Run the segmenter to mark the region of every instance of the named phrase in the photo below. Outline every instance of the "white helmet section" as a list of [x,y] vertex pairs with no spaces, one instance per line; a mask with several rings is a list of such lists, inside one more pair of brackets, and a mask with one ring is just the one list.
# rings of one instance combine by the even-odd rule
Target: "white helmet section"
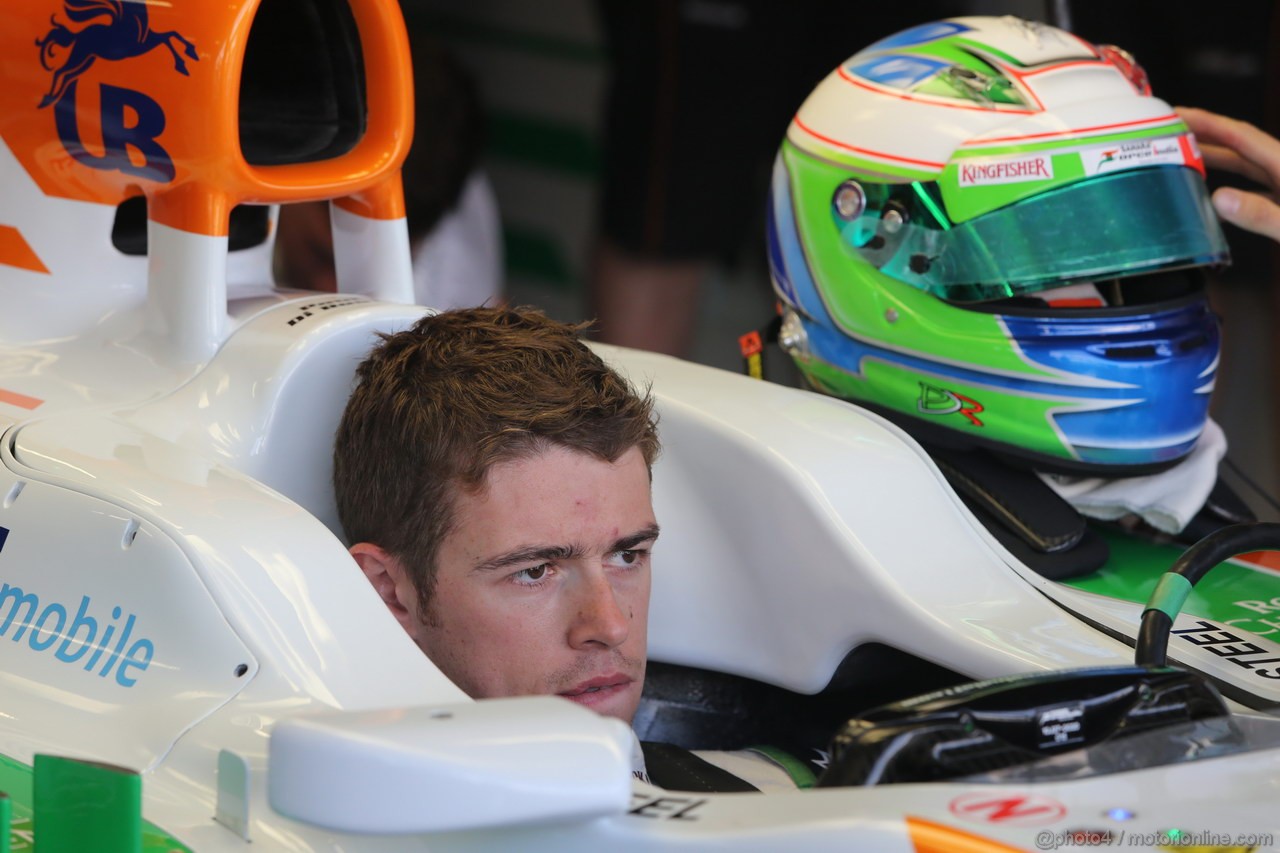
[[[1144,93],[1115,61],[1078,37],[1054,27],[1008,17],[959,17],[923,26],[870,46],[841,64],[822,81],[801,106],[788,130],[788,139],[805,150],[824,153],[838,161],[856,157],[866,168],[882,165],[887,175],[925,179],[940,172],[960,147],[1047,141],[1053,137],[1082,135],[1177,122],[1169,105]],[[917,84],[940,75],[953,79],[969,79],[942,62],[896,51],[899,38],[915,35],[911,44],[964,31],[974,55],[996,68],[1022,103],[1001,103],[984,98],[979,91],[962,97],[963,82],[954,97],[917,90]]]

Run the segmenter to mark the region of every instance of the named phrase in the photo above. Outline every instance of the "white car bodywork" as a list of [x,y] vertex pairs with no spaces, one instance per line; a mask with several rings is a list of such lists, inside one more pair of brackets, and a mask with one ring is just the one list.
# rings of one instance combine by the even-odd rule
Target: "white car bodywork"
[[[955,824],[1025,844],[1025,825],[956,820],[956,799],[984,789],[962,784],[808,791],[785,795],[672,795],[630,778],[630,753],[617,725],[557,699],[471,702],[439,673],[388,614],[346,552],[336,527],[329,479],[331,438],[358,361],[379,333],[404,328],[425,309],[307,293],[252,300],[215,356],[182,384],[134,385],[135,401],[80,405],[53,402],[11,419],[3,447],[0,582],[40,598],[27,633],[8,618],[20,605],[0,589],[0,643],[6,689],[0,751],[25,763],[42,750],[117,763],[144,773],[145,816],[197,850],[240,849],[248,839],[272,849],[475,849],[611,847],[636,850],[676,842],[774,849],[779,841],[827,849],[910,850],[914,819]],[[894,426],[847,403],[654,355],[601,347],[602,354],[658,397],[665,448],[654,472],[655,507],[665,532],[656,554],[651,640],[653,659],[742,675],[808,694],[822,689],[847,651],[865,642],[883,642],[972,677],[1129,661],[1131,649],[1077,619],[1045,593],[1049,585],[1012,560],[970,516],[920,448]],[[1151,830],[1190,822],[1186,799],[1142,794],[1146,775],[1177,791],[1176,779],[1220,772],[1245,828],[1265,816],[1247,804],[1273,783],[1274,752],[1033,790],[1067,810],[1050,828],[1121,805],[1136,811]],[[42,365],[45,372],[10,370],[1,387],[29,396],[40,387],[96,386],[94,375],[49,377],[68,362],[28,345],[6,365]],[[92,668],[82,667],[86,617],[117,638]],[[306,747],[270,746],[274,727],[314,732]],[[287,779],[325,779],[299,799],[271,775],[276,760]],[[1200,822],[1210,829],[1223,825],[1219,803]],[[286,812],[324,826],[283,817],[268,801],[268,789]],[[97,368],[116,377],[128,367],[102,360]]]
[[[648,850],[656,847],[889,851],[1028,848],[1038,833],[1077,830],[1268,832],[1276,828],[1276,721],[1251,716],[1252,748],[1221,758],[1054,783],[985,784],[965,782],[752,794],[691,795],[661,790],[632,776],[631,736],[624,726],[555,697],[471,701],[439,672],[388,613],[345,549],[330,487],[332,438],[358,363],[381,334],[406,328],[428,309],[412,306],[405,221],[332,211],[341,295],[275,290],[270,279],[271,242],[228,255],[228,239],[148,222],[149,256],[127,257],[109,245],[115,206],[44,193],[8,145],[0,145],[0,223],[21,236],[45,270],[3,265],[0,289],[0,755],[26,766],[45,753],[119,765],[142,775],[144,818],[193,850]],[[654,469],[654,506],[664,533],[655,553],[650,659],[747,678],[805,695],[822,691],[851,650],[881,643],[969,678],[1129,662],[1140,608],[1052,585],[1017,562],[977,523],[920,447],[897,427],[848,403],[660,356],[600,346],[601,355],[656,396],[665,451]],[[1171,656],[1266,704],[1280,698],[1274,686],[1201,647],[1181,646]]]

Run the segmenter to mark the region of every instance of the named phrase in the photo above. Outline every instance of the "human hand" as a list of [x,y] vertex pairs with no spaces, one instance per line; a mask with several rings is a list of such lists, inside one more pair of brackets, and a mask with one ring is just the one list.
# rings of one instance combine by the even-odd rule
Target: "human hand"
[[1275,197],[1280,186],[1280,140],[1249,123],[1197,108],[1177,107],[1177,112],[1194,134],[1206,164],[1211,169],[1220,169],[1249,178],[1265,188],[1263,192],[1251,192],[1229,187],[1218,188],[1213,194],[1212,203],[1221,218],[1238,226],[1280,242],[1280,208]]

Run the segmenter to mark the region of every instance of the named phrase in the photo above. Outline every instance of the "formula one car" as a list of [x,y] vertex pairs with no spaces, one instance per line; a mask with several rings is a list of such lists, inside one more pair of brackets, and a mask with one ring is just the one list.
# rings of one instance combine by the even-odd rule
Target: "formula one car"
[[[331,440],[358,362],[380,334],[416,321],[398,172],[412,127],[407,41],[394,0],[255,0],[169,5],[116,0],[39,0],[8,9],[0,106],[0,422],[0,791],[0,846],[12,850],[501,850],[702,848],[909,851],[1044,849],[1086,842],[1155,849],[1274,849],[1280,722],[1268,713],[1280,699],[1277,578],[1262,558],[1233,561],[1191,586],[1223,557],[1280,546],[1272,527],[1233,528],[1192,552],[1115,533],[1106,567],[1064,582],[1031,569],[982,524],[918,441],[891,420],[843,400],[645,353],[600,346],[604,357],[655,391],[665,451],[654,471],[654,505],[664,528],[652,593],[648,693],[635,723],[641,738],[710,749],[806,741],[829,753],[815,789],[772,794],[667,790],[633,777],[628,728],[555,696],[472,701],[447,680],[388,614],[347,553],[330,488]],[[270,276],[274,205],[330,198],[340,293],[277,289]],[[1048,99],[1058,64],[1115,75],[1115,61],[1080,42],[1048,62],[1032,39],[985,58],[999,67],[1034,67]],[[993,112],[1034,122],[1038,108]]]

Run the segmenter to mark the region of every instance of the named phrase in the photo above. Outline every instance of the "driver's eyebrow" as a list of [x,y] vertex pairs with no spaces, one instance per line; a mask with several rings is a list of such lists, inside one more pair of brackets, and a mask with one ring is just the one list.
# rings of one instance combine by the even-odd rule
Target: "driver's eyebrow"
[[[489,558],[475,565],[470,571],[475,572],[489,572],[531,562],[540,562],[577,559],[583,556],[585,552],[579,545],[559,545],[557,546],[527,546]],[[657,538],[659,534],[658,524],[652,524],[636,532],[619,539],[610,546],[610,553],[633,549],[639,545]]]
[[477,564],[472,568],[471,572],[486,572],[510,567],[514,565],[535,561],[539,562],[574,559],[583,556],[583,549],[577,546],[527,546],[489,558]]
[[610,549],[612,553],[634,549],[640,544],[658,539],[660,529],[656,523],[648,526],[637,532],[617,540]]

